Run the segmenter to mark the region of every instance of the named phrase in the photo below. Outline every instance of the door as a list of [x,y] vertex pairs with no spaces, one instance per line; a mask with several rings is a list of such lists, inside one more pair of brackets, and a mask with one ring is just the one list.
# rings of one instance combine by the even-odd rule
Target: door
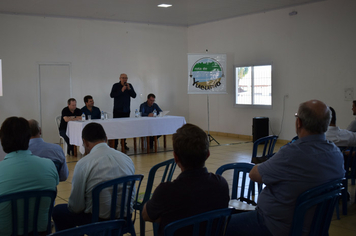
[[59,135],[58,128],[55,121],[55,118],[60,115],[63,108],[67,105],[67,101],[71,96],[71,63],[48,63],[50,64],[43,63],[39,63],[39,74],[40,118],[39,122],[42,129],[42,137],[46,142],[53,143],[59,143]]

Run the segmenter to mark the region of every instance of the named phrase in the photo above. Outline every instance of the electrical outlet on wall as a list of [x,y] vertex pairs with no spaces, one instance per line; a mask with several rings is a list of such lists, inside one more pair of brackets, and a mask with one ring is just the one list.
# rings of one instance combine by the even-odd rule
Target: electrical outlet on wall
[[353,88],[345,88],[344,91],[344,100],[346,101],[350,101],[354,100],[354,95]]

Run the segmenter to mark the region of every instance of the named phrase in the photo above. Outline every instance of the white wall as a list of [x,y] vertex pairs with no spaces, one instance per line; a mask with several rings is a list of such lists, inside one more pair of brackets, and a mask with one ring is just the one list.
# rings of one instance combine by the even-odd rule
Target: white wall
[[[290,96],[286,100],[285,117],[280,138],[288,140],[295,136],[294,122],[295,122],[294,114],[297,110],[300,103],[315,98],[323,101],[336,110],[337,114],[337,123],[341,128],[345,128],[353,118],[351,110],[352,102],[344,100],[344,88],[354,87],[356,100],[355,78],[356,70],[356,13],[356,0],[330,0],[321,2],[284,9],[193,26],[188,28],[188,53],[204,53],[207,48],[210,53],[227,53],[227,95],[210,95],[210,130],[230,133],[252,135],[252,118],[258,116],[266,116],[270,118],[270,122],[273,132],[279,134],[283,109],[283,98],[286,93]],[[262,62],[273,62],[273,109],[233,108],[234,98],[234,65],[243,65]],[[206,95],[189,95],[189,121],[207,129],[207,115]],[[294,16],[289,16],[289,12],[296,10],[298,14]]]
[[[89,93],[94,97],[95,105],[106,111],[112,111],[113,100],[109,95],[113,84],[118,82],[120,73],[127,73],[129,78],[138,95],[136,99],[132,100],[131,107],[132,113],[142,102],[146,101],[147,93],[156,93],[156,100],[162,109],[171,111],[170,114],[188,117],[188,98],[186,94],[187,48],[187,29],[183,27],[172,27],[103,21],[6,15],[0,15],[0,58],[3,64],[3,97],[0,97],[0,123],[10,116],[21,116],[28,118],[39,119],[38,80],[37,62],[69,62],[72,66],[72,94],[77,100],[77,105],[80,109],[84,105],[83,97]],[[62,106],[58,108],[58,114],[67,103],[65,99]]]

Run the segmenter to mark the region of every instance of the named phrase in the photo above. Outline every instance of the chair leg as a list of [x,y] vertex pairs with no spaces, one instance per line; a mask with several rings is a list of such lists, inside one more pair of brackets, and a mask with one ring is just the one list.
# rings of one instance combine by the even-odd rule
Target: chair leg
[[348,199],[347,195],[348,189],[348,179],[346,179],[343,181],[344,189],[342,191],[342,209],[343,215],[347,215],[347,203]]
[[140,211],[140,236],[145,236],[145,221],[143,219],[142,215],[142,211]]

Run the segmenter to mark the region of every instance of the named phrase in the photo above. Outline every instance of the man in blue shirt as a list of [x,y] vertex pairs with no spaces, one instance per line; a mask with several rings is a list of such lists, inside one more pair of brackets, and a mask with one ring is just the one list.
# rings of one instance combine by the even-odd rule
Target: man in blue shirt
[[155,110],[157,111],[157,115],[159,115],[160,111],[161,113],[162,111],[159,106],[155,103],[155,95],[151,93],[147,97],[147,101],[141,104],[139,112],[140,111],[142,116],[154,117],[153,116],[153,111]]
[[[325,134],[331,119],[331,114],[330,110],[323,102],[316,100],[312,100],[300,104],[298,112],[296,116],[295,128],[299,139],[279,150],[276,154],[266,161],[253,167],[249,175],[250,179],[256,182],[265,184],[266,186],[262,191],[258,197],[257,207],[255,211],[233,215],[226,230],[226,236],[242,235],[247,236],[282,236],[289,235],[291,228],[296,201],[299,195],[307,190],[331,181],[343,178],[345,171],[343,165],[343,157],[338,147],[333,143],[325,139]],[[305,217],[305,222],[303,231],[303,235],[309,232],[309,227],[312,222],[313,216],[313,212],[308,212]]]
[[101,113],[99,108],[94,106],[94,101],[91,95],[88,95],[84,97],[84,100],[85,106],[81,108],[82,113],[84,113],[86,117],[86,119],[88,119],[88,115],[91,115],[91,119],[100,119],[101,117]]
[[[153,112],[155,109],[156,111],[158,116],[162,111],[159,106],[155,103],[155,95],[151,93],[147,97],[147,101],[141,104],[139,112],[140,111],[142,116],[154,117]],[[150,146],[151,150],[153,148],[153,144],[154,138],[152,135],[150,138]],[[157,140],[159,137],[161,136],[157,136]]]
[[41,127],[40,129],[39,124],[36,120],[32,119],[29,121],[31,136],[29,143],[29,149],[34,155],[52,160],[56,166],[59,176],[59,181],[65,181],[67,178],[69,173],[66,161],[65,155],[62,149],[59,145],[45,142],[41,137]]

